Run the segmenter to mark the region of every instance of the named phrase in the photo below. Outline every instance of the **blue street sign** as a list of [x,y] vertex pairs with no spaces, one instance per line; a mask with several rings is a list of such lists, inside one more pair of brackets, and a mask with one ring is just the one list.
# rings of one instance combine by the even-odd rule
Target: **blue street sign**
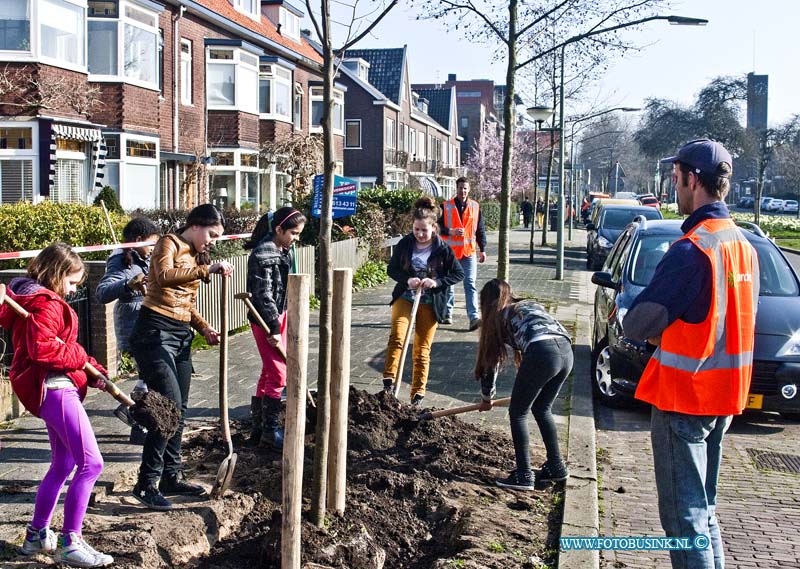
[[[333,218],[345,217],[356,213],[357,187],[357,181],[336,175],[334,177],[333,202]],[[315,175],[313,184],[314,190],[312,205],[312,215],[318,218],[321,216],[322,194],[324,179],[324,175]]]

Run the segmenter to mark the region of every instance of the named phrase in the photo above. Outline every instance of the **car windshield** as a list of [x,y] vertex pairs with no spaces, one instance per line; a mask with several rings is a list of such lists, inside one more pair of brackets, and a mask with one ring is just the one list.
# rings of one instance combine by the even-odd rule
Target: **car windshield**
[[785,259],[773,245],[765,240],[759,240],[750,243],[755,247],[758,255],[760,274],[760,296],[799,296],[798,285],[791,267]]
[[630,279],[632,284],[639,286],[645,286],[649,284],[655,271],[656,267],[672,242],[680,236],[679,234],[672,235],[666,234],[659,235],[646,235],[637,241],[634,247],[630,265],[631,269]]
[[662,219],[657,210],[650,208],[645,211],[637,209],[637,210],[621,209],[608,209],[603,213],[603,217],[600,224],[604,229],[619,230],[624,229],[637,215],[642,215],[647,219]]

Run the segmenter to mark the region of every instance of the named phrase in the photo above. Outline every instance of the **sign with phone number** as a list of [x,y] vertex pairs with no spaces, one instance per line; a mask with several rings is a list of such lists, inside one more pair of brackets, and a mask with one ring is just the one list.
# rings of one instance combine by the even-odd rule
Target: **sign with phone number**
[[[333,201],[332,205],[333,211],[332,218],[337,218],[351,215],[356,212],[357,192],[357,182],[351,179],[336,175],[334,177]],[[324,175],[316,175],[314,179],[314,192],[312,204],[312,215],[317,218],[321,217],[322,195],[324,180]]]

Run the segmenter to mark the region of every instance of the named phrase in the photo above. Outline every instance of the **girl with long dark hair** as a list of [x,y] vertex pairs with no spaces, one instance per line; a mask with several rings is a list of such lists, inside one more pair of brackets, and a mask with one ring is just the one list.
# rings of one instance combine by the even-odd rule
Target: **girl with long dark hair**
[[283,431],[280,427],[281,394],[286,384],[286,364],[279,350],[285,350],[286,340],[286,292],[289,272],[292,266],[291,246],[298,240],[305,226],[306,218],[301,212],[291,207],[283,207],[274,212],[271,221],[268,213],[261,217],[244,249],[252,250],[248,260],[247,288],[254,306],[267,326],[266,330],[261,327],[253,315],[248,314],[252,332],[262,360],[262,369],[256,388],[256,394],[251,399],[251,409],[253,425],[250,442],[261,447],[283,448]]
[[[481,382],[482,402],[479,410],[491,410],[497,374],[507,357],[506,346],[511,346],[518,369],[512,391],[509,411],[511,432],[515,450],[516,468],[507,478],[495,481],[498,486],[521,490],[533,490],[535,481],[565,481],[569,473],[560,453],[556,426],[552,414],[552,405],[573,367],[573,356],[570,336],[566,329],[541,306],[532,300],[525,300],[515,297],[510,285],[503,280],[492,279],[481,289],[480,298],[482,321],[475,376]],[[528,412],[533,413],[545,445],[547,460],[534,477],[530,464]]]
[[208,282],[210,273],[220,274],[225,278],[232,274],[234,268],[225,261],[210,263],[209,252],[224,231],[225,220],[221,212],[209,203],[192,209],[185,224],[176,231],[160,238],[153,250],[143,305],[131,336],[131,350],[140,373],[148,388],[158,392],[172,400],[180,411],[179,430],[168,440],[154,432],[148,432],[144,445],[138,481],[132,495],[151,510],[169,510],[173,506],[162,494],[202,495],[205,490],[200,486],[189,482],[184,478],[180,453],[185,414],[187,410],[192,371],[191,348],[193,328],[202,334],[209,345],[219,344],[219,333],[206,322],[195,308],[196,295],[201,281]]
[[451,248],[438,235],[438,207],[430,196],[424,196],[415,202],[412,212],[413,221],[412,232],[401,239],[395,248],[387,269],[388,275],[397,282],[392,293],[392,309],[391,332],[387,346],[383,378],[384,390],[392,392],[406,333],[409,327],[414,295],[418,288],[422,288],[423,294],[417,311],[413,345],[413,367],[410,397],[412,405],[419,406],[425,396],[432,342],[438,325],[446,319],[448,294],[450,287],[464,279],[464,273]]

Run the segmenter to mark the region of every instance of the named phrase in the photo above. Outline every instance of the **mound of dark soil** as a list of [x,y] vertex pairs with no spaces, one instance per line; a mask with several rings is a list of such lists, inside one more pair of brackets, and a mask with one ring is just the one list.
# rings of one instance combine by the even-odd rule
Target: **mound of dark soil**
[[[347,509],[343,515],[331,515],[322,529],[305,522],[302,528],[303,564],[309,568],[391,568],[428,569],[436,567],[544,567],[554,562],[560,516],[560,488],[550,487],[532,493],[516,493],[495,488],[493,479],[513,468],[513,447],[507,436],[482,429],[452,417],[419,422],[417,410],[384,393],[373,395],[351,388],[349,413],[347,489]],[[255,507],[247,514],[235,535],[219,542],[198,565],[205,568],[280,567],[281,454],[242,446],[249,425],[235,425],[233,431],[238,460],[231,490],[255,497]],[[185,445],[188,469],[199,478],[212,478],[226,451],[217,431],[202,433]],[[314,413],[309,413],[304,470],[304,501],[309,500],[313,451]]]

